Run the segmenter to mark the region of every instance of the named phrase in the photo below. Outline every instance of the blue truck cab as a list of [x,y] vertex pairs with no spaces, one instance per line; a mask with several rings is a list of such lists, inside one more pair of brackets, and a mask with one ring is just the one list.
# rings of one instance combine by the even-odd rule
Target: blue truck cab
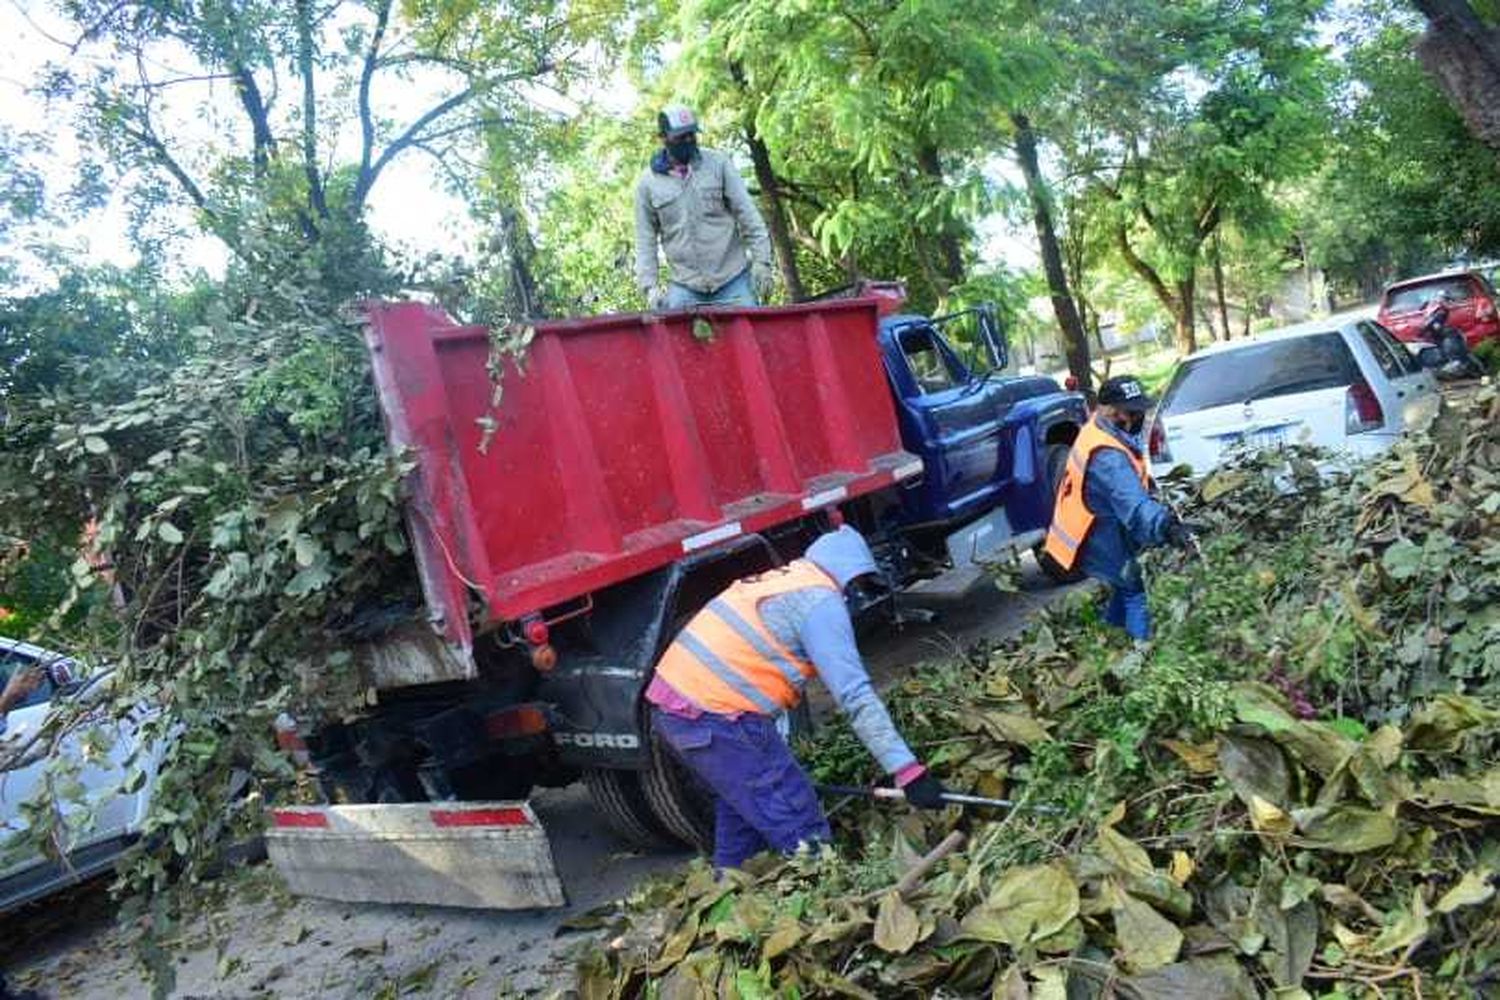
[[[913,558],[960,566],[991,561],[1041,545],[1051,516],[1055,494],[1071,444],[1089,414],[1083,395],[1065,390],[1051,377],[1008,375],[1009,349],[992,306],[986,305],[934,318],[911,314],[888,315],[881,320],[878,336],[905,449],[923,459],[924,476],[901,491],[899,506],[882,512],[883,527],[896,529],[914,545]],[[908,565],[902,577],[926,575]]]

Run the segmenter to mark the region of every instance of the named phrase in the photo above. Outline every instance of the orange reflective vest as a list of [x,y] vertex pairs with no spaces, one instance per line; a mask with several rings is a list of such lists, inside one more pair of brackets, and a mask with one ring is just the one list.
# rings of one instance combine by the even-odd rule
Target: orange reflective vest
[[840,594],[836,581],[809,560],[796,560],[790,565],[737,581],[695,615],[667,649],[656,666],[657,675],[705,711],[723,714],[745,712],[774,715],[799,703],[805,682],[815,674],[815,666],[791,652],[773,636],[758,614],[761,602],[779,595],[811,587],[824,588]]
[[1126,455],[1148,489],[1151,483],[1149,469],[1144,457],[1131,450],[1100,425],[1096,414],[1080,431],[1072,447],[1055,502],[1054,513],[1045,544],[1045,551],[1065,570],[1071,570],[1095,520],[1095,514],[1087,508],[1084,497],[1084,483],[1089,460],[1095,451],[1102,448],[1117,449]]

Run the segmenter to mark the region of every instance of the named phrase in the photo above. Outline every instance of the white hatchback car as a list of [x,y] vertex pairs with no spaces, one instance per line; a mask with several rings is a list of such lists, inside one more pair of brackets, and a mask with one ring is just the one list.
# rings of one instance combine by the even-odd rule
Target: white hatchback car
[[[154,785],[160,752],[140,754],[140,784],[128,792],[123,786],[127,776],[126,765],[138,743],[135,727],[145,709],[137,709],[133,721],[119,722],[110,717],[113,671],[103,670],[84,680],[73,680],[81,673],[73,659],[21,642],[0,638],[0,686],[17,670],[42,668],[45,678],[37,689],[6,715],[0,741],[0,757],[8,762],[0,772],[0,914],[108,870],[139,834]],[[29,823],[24,806],[37,795],[39,782],[46,780],[47,754],[33,739],[55,701],[62,699],[75,700],[89,709],[83,723],[60,738],[55,753],[76,759],[82,794],[61,808],[70,835],[62,847],[66,862],[54,861],[37,852],[23,837]],[[31,747],[15,761],[18,749]]]
[[1401,343],[1374,320],[1358,316],[1329,318],[1258,335],[1254,339],[1217,343],[1184,358],[1158,405],[1146,436],[1153,475],[1159,476],[1180,465],[1187,465],[1197,477],[1212,471],[1235,447],[1268,448],[1303,444],[1327,450],[1343,461],[1368,457],[1390,447],[1406,432],[1423,427],[1437,414],[1441,399],[1435,379]]

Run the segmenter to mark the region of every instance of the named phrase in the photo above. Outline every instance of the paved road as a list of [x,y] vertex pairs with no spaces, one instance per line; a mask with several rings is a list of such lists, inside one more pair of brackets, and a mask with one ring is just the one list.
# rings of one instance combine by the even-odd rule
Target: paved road
[[[337,903],[286,898],[264,866],[248,874],[234,901],[199,920],[177,950],[179,997],[371,997],[388,988],[439,997],[537,996],[568,982],[576,936],[555,936],[561,920],[624,895],[648,876],[675,868],[688,854],[639,854],[624,847],[599,821],[581,787],[545,791],[532,800],[552,836],[554,853],[571,904],[565,910],[519,913]],[[0,954],[13,979],[55,997],[113,998],[145,994],[146,985],[115,929],[107,894],[96,884],[0,922]],[[1019,593],[1005,595],[988,583],[958,600],[923,598],[910,603],[938,611],[938,620],[861,640],[876,682],[889,683],[931,659],[949,655],[971,641],[1010,634],[1064,591],[1049,585],[1028,558]],[[815,710],[829,711],[826,695],[814,703]]]

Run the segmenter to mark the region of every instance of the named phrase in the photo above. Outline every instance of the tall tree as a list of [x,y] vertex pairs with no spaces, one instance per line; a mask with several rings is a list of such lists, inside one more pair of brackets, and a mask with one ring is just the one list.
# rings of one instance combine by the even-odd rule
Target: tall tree
[[1500,149],[1500,31],[1494,23],[1492,9],[1488,18],[1466,0],[1411,0],[1428,20],[1430,26],[1417,47],[1421,60],[1453,102],[1474,134],[1492,148]]
[[1093,390],[1088,337],[1075,299],[1071,291],[1056,228],[1052,195],[1041,172],[1035,132],[1028,117],[1021,112],[1011,112],[1010,120],[1015,132],[1016,155],[1024,176],[1031,203],[1035,228],[1050,299],[1062,336],[1070,372],[1085,392]]
[[[438,160],[485,129],[509,125],[527,103],[524,87],[557,79],[566,60],[580,48],[566,15],[538,2],[519,0],[483,9],[433,0],[396,9],[392,0],[270,2],[217,0],[191,5],[154,1],[70,0],[65,8],[79,26],[75,50],[101,56],[94,64],[71,58],[52,79],[88,95],[87,123],[99,146],[124,164],[145,166],[194,209],[203,225],[244,259],[258,252],[249,235],[266,219],[285,219],[307,244],[362,242],[359,232],[371,191],[397,157],[420,151]],[[417,83],[436,94],[430,103],[398,111]],[[358,136],[352,147],[338,141],[345,128]],[[289,68],[292,86],[281,83]]]
[[1173,320],[1178,350],[1194,350],[1198,267],[1206,244],[1224,221],[1265,212],[1267,189],[1280,179],[1298,176],[1316,165],[1317,139],[1324,123],[1326,62],[1311,36],[1312,17],[1323,6],[1320,1],[1239,3],[1228,0],[1196,0],[1180,4],[1119,5],[1079,0],[1052,12],[1075,33],[1080,96],[1068,153],[1072,171],[1087,177],[1104,197],[1099,202],[1119,258],[1154,295]]

